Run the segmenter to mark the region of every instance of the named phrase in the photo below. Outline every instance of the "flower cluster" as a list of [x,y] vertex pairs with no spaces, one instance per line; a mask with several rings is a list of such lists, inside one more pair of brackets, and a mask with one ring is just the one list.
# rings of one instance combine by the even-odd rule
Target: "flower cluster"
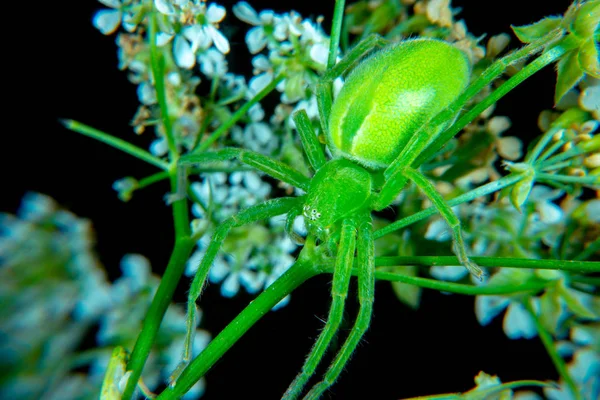
[[[67,399],[97,399],[113,346],[132,348],[160,278],[151,274],[149,261],[139,255],[126,255],[121,264],[123,275],[111,284],[93,249],[94,241],[91,223],[62,209],[50,198],[42,194],[30,193],[25,196],[17,215],[0,214],[0,300],[3,306],[3,312],[0,318],[0,334],[3,339],[0,345],[0,365],[3,371],[10,371],[0,385],[0,398],[38,399],[42,397]],[[185,316],[182,307],[172,305],[167,312],[159,333],[159,337],[144,371],[143,380],[150,389],[166,381],[180,358],[185,332]],[[198,352],[208,344],[209,336],[205,330],[197,330],[193,351]],[[98,332],[95,339],[97,348],[83,347],[89,341],[90,330]],[[201,381],[189,395],[191,399],[200,396],[204,388]],[[84,365],[89,367],[89,376],[79,372]]]
[[[255,294],[267,287],[289,268],[295,260],[292,254],[297,247],[285,233],[284,221],[275,217],[265,225],[251,225],[238,228],[227,237],[223,245],[223,252],[218,255],[208,277],[212,283],[221,283],[221,294],[226,297],[233,297],[242,285],[248,293]],[[186,274],[193,276],[208,246],[209,233],[225,219],[246,208],[267,199],[271,190],[271,186],[262,181],[257,173],[251,171],[233,172],[229,177],[223,173],[206,174],[201,182],[192,184],[195,201],[192,211],[196,219],[192,223],[195,232],[200,232],[204,235],[198,242],[198,248],[188,262]],[[302,230],[300,217],[296,228]]]

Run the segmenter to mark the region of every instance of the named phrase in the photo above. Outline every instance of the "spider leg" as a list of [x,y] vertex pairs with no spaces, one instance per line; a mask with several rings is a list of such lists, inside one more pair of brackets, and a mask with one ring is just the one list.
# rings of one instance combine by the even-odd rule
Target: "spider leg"
[[356,222],[352,219],[345,219],[342,224],[340,243],[334,269],[332,288],[332,302],[327,321],[324,328],[307,358],[300,373],[296,377],[283,396],[284,399],[291,400],[297,398],[317,367],[339,327],[342,320],[345,301],[348,293],[351,273],[356,245]]
[[190,154],[182,156],[179,161],[180,168],[186,165],[194,164],[211,163],[222,161],[228,161],[236,159],[241,162],[258,170],[274,178],[306,191],[309,185],[309,178],[293,168],[277,160],[252,151],[236,148],[225,148],[217,151],[209,151],[197,154]]
[[203,288],[210,268],[221,246],[231,229],[286,213],[294,207],[298,207],[302,203],[302,198],[295,198],[285,197],[266,201],[247,208],[230,217],[218,226],[197,269],[189,291],[186,321],[186,334],[183,359],[171,376],[171,384],[173,384],[191,359],[191,350],[196,324],[196,303],[201,294]]
[[328,131],[328,122],[333,99],[332,98],[331,85],[334,80],[344,74],[352,68],[369,52],[375,48],[380,48],[385,46],[388,42],[379,35],[372,34],[359,43],[354,47],[335,65],[325,73],[317,85],[316,92],[318,106],[321,124],[324,133],[327,137]]
[[301,109],[295,113],[294,112],[293,118],[300,136],[303,147],[309,161],[314,171],[318,171],[326,162],[325,154],[321,145],[315,134],[310,120],[305,110]]
[[359,343],[370,324],[374,299],[375,281],[374,274],[375,270],[374,259],[374,241],[371,216],[367,215],[360,223],[358,229],[357,252],[358,274],[358,291],[360,307],[356,321],[348,337],[325,374],[324,379],[315,385],[303,399],[310,400],[318,399],[336,380]]
[[421,190],[430,200],[446,221],[450,227],[453,233],[453,250],[462,265],[468,269],[470,273],[480,279],[483,277],[483,272],[480,267],[468,258],[466,248],[463,237],[459,219],[454,213],[451,208],[437,191],[431,182],[428,181],[427,178],[415,169],[407,167],[404,170],[405,176],[416,184]]
[[288,213],[286,219],[285,229],[287,234],[289,235],[292,240],[298,244],[302,245],[305,243],[305,239],[294,231],[293,227],[295,219],[302,214],[302,209],[300,205],[291,209]]

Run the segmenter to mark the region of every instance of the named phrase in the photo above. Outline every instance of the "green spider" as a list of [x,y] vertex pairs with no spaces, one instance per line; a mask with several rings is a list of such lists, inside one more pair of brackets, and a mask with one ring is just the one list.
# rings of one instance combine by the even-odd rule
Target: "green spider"
[[[273,199],[243,210],[222,223],[215,232],[198,269],[190,290],[188,304],[188,332],[193,331],[196,304],[212,263],[229,231],[234,228],[287,213],[287,231],[298,241],[305,241],[292,232],[293,221],[303,214],[308,230],[304,250],[335,262],[332,288],[332,303],[326,324],[298,375],[283,396],[287,399],[297,398],[313,374],[340,326],[356,252],[360,308],[356,321],[350,333],[321,382],[315,385],[305,398],[316,399],[334,383],[370,324],[374,298],[374,242],[371,213],[389,207],[410,179],[432,202],[451,227],[454,240],[454,250],[462,264],[479,278],[483,271],[467,257],[458,219],[431,183],[416,169],[422,161],[417,159],[454,120],[464,104],[459,97],[469,83],[471,67],[467,58],[460,50],[443,41],[431,39],[415,39],[388,46],[380,37],[372,36],[360,43],[332,68],[325,72],[317,88],[321,126],[334,159],[328,160],[305,110],[297,111],[294,118],[307,158],[315,173],[310,179],[291,167],[273,159],[244,149],[230,148],[181,157],[183,165],[236,159],[268,175],[305,191],[307,195]],[[351,71],[334,103],[331,92],[332,81]],[[375,47],[382,48],[373,55],[363,59]],[[186,352],[184,362],[189,361],[190,353]]]

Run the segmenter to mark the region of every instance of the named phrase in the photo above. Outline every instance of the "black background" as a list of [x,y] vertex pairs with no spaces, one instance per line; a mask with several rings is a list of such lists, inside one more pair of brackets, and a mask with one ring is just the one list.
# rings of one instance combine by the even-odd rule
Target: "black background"
[[[128,125],[138,105],[135,88],[117,68],[115,36],[105,37],[91,25],[93,12],[103,7],[99,2],[87,1],[18,2],[18,9],[4,8],[4,94],[1,168],[3,181],[0,211],[15,212],[24,193],[29,190],[48,194],[78,215],[93,220],[99,256],[112,278],[116,277],[120,258],[127,253],[140,253],[149,258],[156,273],[162,274],[172,247],[172,225],[170,211],[162,199],[169,186],[160,184],[138,193],[127,204],[119,201],[111,186],[116,179],[130,175],[140,178],[155,172],[153,167],[98,142],[66,130],[58,122],[58,118],[73,118],[147,148],[153,135],[135,136]],[[504,380],[557,378],[550,361],[538,339],[510,341],[502,332],[500,319],[486,327],[480,327],[473,313],[473,298],[425,291],[420,311],[412,311],[398,301],[386,283],[377,284],[374,316],[370,330],[339,381],[325,398],[348,399],[368,398],[387,399],[465,390],[473,386],[473,377],[481,370],[498,375]],[[240,340],[207,375],[206,399],[253,398],[274,399],[281,395],[300,368],[323,324],[329,304],[329,275],[310,280],[293,293],[291,303],[279,311],[269,313]],[[532,1],[520,0],[456,1],[452,5],[464,8],[460,15],[474,34],[509,32],[509,26],[530,23],[546,15],[564,12],[569,1]],[[536,122],[538,112],[552,106],[552,70],[548,68],[501,101],[497,115],[509,115],[514,127],[506,134],[530,137],[538,134]],[[220,298],[217,285],[208,287],[200,304],[204,312],[203,326],[215,335],[252,299],[243,293],[232,299]],[[274,8],[279,13],[294,8],[304,16],[324,15],[327,22],[330,18],[334,1],[251,1],[255,9]],[[247,27],[238,23],[230,10],[234,1],[220,1],[228,10],[227,21],[242,28],[232,32],[232,53],[245,51],[244,34]],[[249,70],[245,60],[229,67],[240,73]],[[346,313],[352,319],[357,309],[352,296]],[[183,284],[177,294],[177,301],[184,302],[187,287]]]

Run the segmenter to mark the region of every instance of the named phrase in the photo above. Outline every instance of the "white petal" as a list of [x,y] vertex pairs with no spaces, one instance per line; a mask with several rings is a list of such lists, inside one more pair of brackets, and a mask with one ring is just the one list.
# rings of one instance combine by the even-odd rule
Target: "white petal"
[[233,297],[239,290],[240,285],[238,277],[239,273],[232,273],[226,278],[221,287],[221,292],[222,296],[229,298]]
[[265,113],[263,109],[260,104],[261,103],[257,103],[251,107],[248,111],[248,114],[253,122],[257,122],[261,121],[264,117]]
[[121,5],[121,1],[119,0],[97,0],[101,3],[108,7],[115,8],[119,8]]
[[265,88],[273,79],[272,73],[263,73],[252,78],[249,83],[249,89],[253,92],[250,94],[255,95]]
[[538,203],[538,210],[540,214],[541,221],[545,223],[550,224],[558,223],[562,219],[563,213],[563,209],[553,203],[549,202]]
[[175,11],[171,4],[169,0],[155,0],[155,6],[157,10],[163,14],[168,15],[172,15],[176,12]]
[[522,145],[521,140],[516,137],[512,136],[499,138],[498,147],[498,152],[503,158],[514,161],[520,158],[522,153]]
[[264,279],[261,279],[259,274],[246,269],[245,269],[240,272],[240,280],[248,292],[248,293],[253,294],[257,293],[264,285]]
[[468,274],[468,270],[462,266],[433,266],[430,270],[431,275],[437,279],[441,280],[452,281],[457,281],[461,279]]
[[516,339],[520,338],[531,339],[537,335],[537,330],[532,318],[528,312],[520,303],[512,302],[509,306],[503,322],[503,328],[507,336],[511,339]]
[[481,325],[486,325],[499,314],[503,311],[510,302],[509,300],[503,297],[489,295],[491,296],[477,296],[475,306],[476,316]]
[[165,45],[171,41],[174,36],[175,35],[165,33],[160,31],[157,35],[156,40],[156,44],[159,48]]
[[122,15],[120,11],[116,10],[99,10],[95,15],[93,19],[93,24],[101,33],[105,35],[109,35],[115,31],[119,27]]
[[182,68],[186,69],[190,69],[195,65],[196,59],[195,55],[192,51],[191,47],[187,40],[177,34],[174,41],[174,57],[177,65]]
[[221,21],[222,21],[226,14],[226,12],[225,8],[221,6],[214,3],[211,3],[209,6],[205,15],[207,19],[210,23],[217,23]]
[[229,266],[222,257],[218,257],[215,261],[210,271],[209,276],[211,282],[216,283],[220,282],[229,274],[230,270]]
[[328,59],[329,49],[325,46],[324,45],[319,43],[312,46],[310,50],[310,57],[316,62],[322,65],[326,65]]
[[250,131],[252,137],[256,139],[260,144],[264,145],[268,143],[272,139],[273,135],[269,125],[264,123],[260,122],[258,123],[254,123],[249,126]]
[[511,127],[511,122],[509,118],[504,116],[495,116],[490,119],[487,126],[490,132],[495,135],[499,135],[503,132],[507,130]]
[[159,138],[155,140],[150,144],[150,151],[153,155],[158,156],[162,156],[166,154],[168,150],[168,146],[166,140],[163,138]]
[[431,223],[429,225],[425,234],[425,238],[429,240],[446,241],[450,239],[450,235],[448,231],[449,227],[445,220],[440,218],[435,220]]
[[249,172],[244,175],[244,183],[247,188],[251,191],[253,192],[258,191],[262,184],[262,182],[260,178],[256,173]]
[[590,221],[596,223],[600,223],[600,200],[596,199],[592,199],[594,200],[590,200],[585,206],[585,209],[587,214],[590,219]]
[[151,105],[156,103],[157,99],[155,90],[153,86],[147,82],[142,82],[139,86],[138,84],[137,93],[138,97],[141,103],[145,105]]
[[191,43],[191,48],[194,53],[201,46],[199,45],[206,43],[207,38],[203,37],[206,35],[202,26],[200,25],[192,25],[184,28],[181,32],[184,37]]
[[205,26],[205,30],[210,36],[214,42],[215,46],[221,53],[226,54],[230,51],[230,46],[228,40],[221,32],[211,25],[207,25],[209,26]]
[[264,55],[261,54],[256,56],[252,59],[252,64],[254,68],[255,69],[261,71],[267,71],[271,69],[271,63],[268,58]]
[[260,25],[261,22],[255,10],[246,2],[242,1],[233,6],[233,12],[236,17],[241,20],[249,24],[254,25]]
[[255,54],[259,52],[264,49],[267,44],[267,40],[262,27],[256,27],[249,30],[246,35],[245,40],[248,48],[251,54]]

